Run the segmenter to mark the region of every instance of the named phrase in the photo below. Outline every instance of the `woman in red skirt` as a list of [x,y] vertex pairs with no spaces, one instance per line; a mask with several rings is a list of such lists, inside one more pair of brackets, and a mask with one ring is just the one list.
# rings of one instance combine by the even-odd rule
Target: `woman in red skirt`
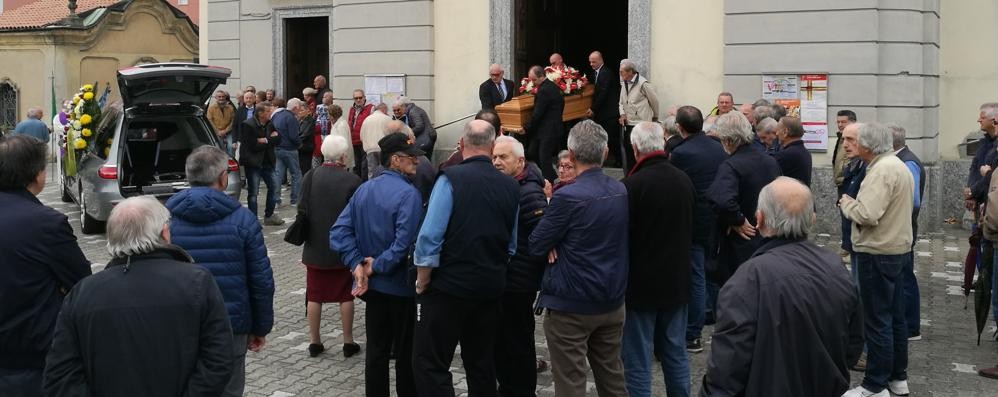
[[320,337],[320,323],[322,303],[339,303],[341,321],[343,329],[343,352],[346,357],[352,356],[360,351],[360,346],[353,341],[352,329],[354,314],[353,297],[351,293],[353,278],[348,267],[344,266],[338,253],[329,248],[329,230],[361,182],[360,178],[344,168],[346,152],[352,149],[347,141],[341,137],[330,135],[322,142],[321,151],[325,160],[322,165],[309,171],[303,178],[301,198],[298,205],[298,212],[303,213],[308,221],[308,237],[303,245],[302,262],[306,267],[306,295],[310,342],[309,355],[313,358],[325,350]]

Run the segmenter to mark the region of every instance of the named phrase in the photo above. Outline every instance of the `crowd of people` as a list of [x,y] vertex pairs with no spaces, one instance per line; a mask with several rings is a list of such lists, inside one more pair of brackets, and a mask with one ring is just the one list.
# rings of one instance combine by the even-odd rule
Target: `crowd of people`
[[[206,114],[223,144],[198,148],[187,158],[186,173],[191,186],[162,204],[150,197],[129,198],[116,205],[107,223],[108,251],[113,258],[105,270],[92,275],[65,216],[37,201],[46,175],[44,143],[22,135],[0,139],[0,228],[22,232],[0,236],[0,247],[9,253],[0,278],[0,395],[242,395],[246,352],[262,350],[274,325],[274,281],[262,227],[284,223],[274,214],[285,172],[297,214],[285,240],[303,245],[309,342],[307,354],[313,358],[327,351],[319,333],[322,303],[339,304],[343,356],[364,355],[365,394],[373,396],[454,396],[451,364],[459,344],[469,395],[535,396],[539,368],[534,336],[535,317],[541,316],[556,396],[585,396],[590,369],[600,396],[651,396],[653,365],[660,363],[668,396],[691,395],[689,355],[704,351],[703,326],[715,325],[700,395],[793,396],[908,396],[908,342],[920,339],[919,298],[912,253],[926,177],[919,159],[905,146],[905,130],[896,124],[859,123],[854,112],[840,110],[833,168],[842,222],[842,252],[849,260],[808,240],[815,219],[811,156],[803,145],[801,121],[781,106],[761,100],[736,106],[733,95],[723,91],[707,116],[693,105],[668,108],[661,121],[654,87],[628,59],[612,71],[596,51],[589,57],[595,91],[587,119],[567,125],[560,119],[564,100],[539,65],[529,69],[538,94],[523,135],[506,136],[493,107],[511,98],[512,85],[497,64],[479,90],[483,109],[464,127],[455,152],[438,166],[430,160],[436,136],[427,114],[404,97],[378,111],[358,89],[345,116],[320,75],[299,100],[247,89],[235,107],[221,90]],[[985,235],[998,235],[984,207],[998,188],[990,173],[997,167],[998,103],[981,106],[981,128],[986,134],[968,179],[967,206],[979,210]],[[247,206],[226,195],[228,160],[236,152],[246,173]],[[354,341],[354,298],[365,301],[365,347]],[[625,166],[626,176],[619,181],[603,172],[607,160]],[[263,222],[257,216],[259,180],[268,186]],[[850,369],[863,372],[861,385],[850,389]],[[981,375],[998,377],[998,369],[984,369]]]

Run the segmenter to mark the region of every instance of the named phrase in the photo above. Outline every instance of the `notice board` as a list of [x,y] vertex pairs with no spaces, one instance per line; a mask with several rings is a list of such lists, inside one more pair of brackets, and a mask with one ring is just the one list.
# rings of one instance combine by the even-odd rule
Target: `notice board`
[[802,139],[807,149],[814,151],[828,151],[828,122],[827,110],[828,78],[827,74],[774,74],[762,76],[762,98],[774,103],[781,104],[787,108],[788,116],[796,117],[801,120],[805,133]]
[[365,86],[365,94],[367,98],[367,102],[376,105],[382,103],[390,105],[400,96],[405,95],[406,83],[405,85],[406,74],[364,74]]

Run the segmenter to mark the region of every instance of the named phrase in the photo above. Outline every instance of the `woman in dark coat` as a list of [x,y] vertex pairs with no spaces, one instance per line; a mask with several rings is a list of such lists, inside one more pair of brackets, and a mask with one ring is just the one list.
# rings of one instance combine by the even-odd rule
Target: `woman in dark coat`
[[717,216],[719,242],[716,269],[707,269],[708,277],[720,286],[735,272],[739,265],[749,259],[761,243],[761,237],[757,235],[755,215],[759,193],[763,187],[780,176],[780,168],[776,161],[770,156],[752,147],[753,133],[747,119],[740,112],[729,112],[719,117],[715,125],[715,130],[724,149],[730,156],[719,166],[715,179],[708,191],[708,197]]
[[348,358],[361,350],[353,340],[352,329],[354,314],[353,297],[351,293],[353,279],[348,267],[344,266],[338,253],[329,248],[329,230],[361,182],[359,177],[345,169],[346,152],[353,149],[342,136],[331,135],[326,137],[320,148],[325,160],[321,165],[308,172],[303,178],[301,199],[298,205],[298,212],[303,213],[308,222],[308,232],[302,255],[302,262],[306,267],[306,297],[310,339],[309,354],[314,357],[325,350],[319,334],[322,303],[340,303],[340,315],[343,328],[343,353]]

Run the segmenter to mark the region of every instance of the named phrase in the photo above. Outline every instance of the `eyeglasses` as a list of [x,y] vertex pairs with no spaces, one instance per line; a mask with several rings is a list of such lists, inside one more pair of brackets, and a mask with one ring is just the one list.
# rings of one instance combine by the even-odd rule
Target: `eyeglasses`
[[491,73],[488,75],[495,77],[501,76],[503,73],[499,72],[501,73]]
[[416,156],[402,153],[397,153],[393,155],[395,155],[400,157],[401,158],[409,159],[410,160],[414,162],[418,159],[417,158]]
[[353,97],[353,100],[361,100],[365,98],[361,96],[362,97]]

